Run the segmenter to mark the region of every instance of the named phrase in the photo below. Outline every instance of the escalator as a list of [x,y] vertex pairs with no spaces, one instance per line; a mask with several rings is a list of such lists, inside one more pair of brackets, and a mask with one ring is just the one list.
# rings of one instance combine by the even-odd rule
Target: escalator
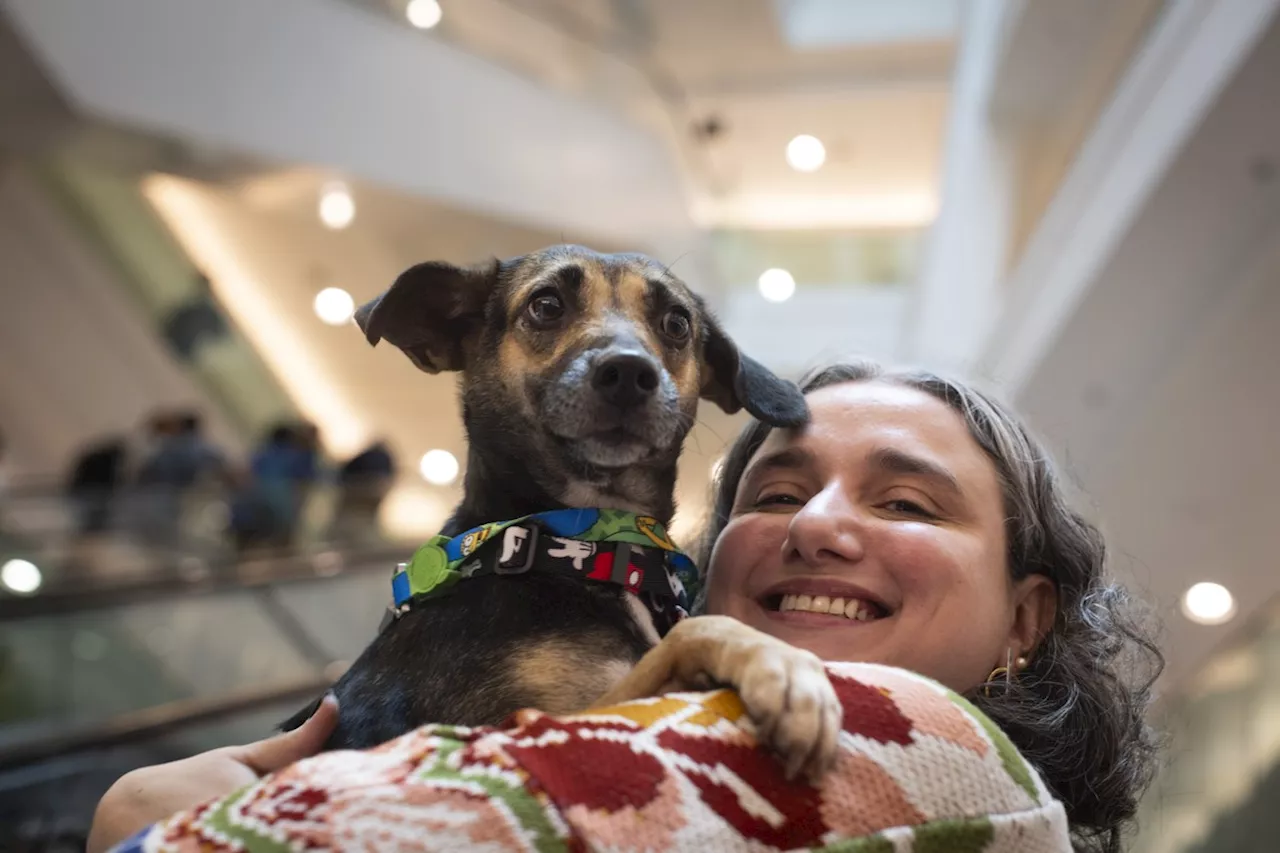
[[390,547],[286,556],[198,578],[169,574],[67,584],[30,598],[0,596],[0,851],[82,849],[95,803],[111,782],[133,767],[171,760],[218,746],[258,739],[312,698],[318,696],[371,639],[386,609],[390,567],[405,556],[405,548]]

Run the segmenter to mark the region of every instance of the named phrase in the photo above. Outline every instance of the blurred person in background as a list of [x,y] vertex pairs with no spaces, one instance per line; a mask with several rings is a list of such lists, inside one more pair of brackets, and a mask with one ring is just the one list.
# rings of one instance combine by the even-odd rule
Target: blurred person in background
[[[123,436],[116,436],[98,442],[84,450],[74,461],[67,485],[67,495],[73,507],[77,535],[82,538],[105,533],[110,524],[116,499],[124,482],[129,454],[128,439]],[[168,428],[164,417],[156,416],[148,422],[148,432],[155,433]]]
[[201,415],[185,410],[168,415],[148,453],[144,456],[134,475],[130,503],[130,528],[140,540],[155,549],[174,550],[183,548],[183,520],[190,498],[204,486],[231,487],[235,479],[225,454],[205,437]]
[[381,505],[394,482],[396,471],[395,461],[385,441],[378,440],[343,464],[338,471],[338,499],[331,530],[331,537],[336,541],[348,543],[370,542],[378,537],[378,515]]
[[319,452],[318,431],[314,425],[306,422],[287,422],[273,426],[250,459],[250,482],[233,503],[232,526],[236,548],[241,552],[257,549],[286,549],[293,545],[299,520],[311,490],[319,475]]

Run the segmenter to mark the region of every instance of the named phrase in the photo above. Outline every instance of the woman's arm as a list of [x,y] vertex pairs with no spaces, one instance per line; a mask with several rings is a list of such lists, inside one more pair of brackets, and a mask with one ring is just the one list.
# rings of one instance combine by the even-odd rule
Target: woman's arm
[[106,793],[96,809],[86,849],[87,853],[101,853],[155,822],[176,813],[227,795],[299,760],[316,755],[338,722],[337,699],[331,694],[326,696],[312,716],[298,729],[247,745],[225,747],[169,763],[136,769],[117,780]]

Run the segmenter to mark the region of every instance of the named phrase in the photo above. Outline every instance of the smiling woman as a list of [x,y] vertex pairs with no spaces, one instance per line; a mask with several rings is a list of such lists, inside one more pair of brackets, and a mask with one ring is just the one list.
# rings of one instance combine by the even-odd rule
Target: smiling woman
[[[712,608],[833,660],[866,660],[902,666],[934,678],[963,693],[972,688],[1005,659],[1030,658],[1052,620],[1057,595],[1048,576],[1034,572],[1013,580],[1003,566],[1006,541],[998,473],[958,416],[945,403],[914,389],[879,381],[824,386],[807,394],[814,421],[800,435],[773,431],[744,471],[713,564],[709,603]],[[843,602],[838,615],[830,607],[833,599]],[[788,596],[794,596],[791,609],[781,607]]]
[[[1068,506],[1053,463],[1015,415],[994,400],[966,386],[923,372],[891,372],[869,364],[847,364],[820,370],[803,383],[812,418],[804,429],[783,431],[757,423],[748,427],[727,453],[703,550],[709,553],[705,611],[728,615],[829,660],[883,663],[925,674],[970,699],[1003,728],[1065,806],[1080,850],[1115,851],[1152,773],[1156,739],[1143,718],[1162,657],[1145,632],[1125,591],[1103,578],[1105,547],[1098,531]],[[1131,681],[1124,666],[1136,660],[1152,666]]]

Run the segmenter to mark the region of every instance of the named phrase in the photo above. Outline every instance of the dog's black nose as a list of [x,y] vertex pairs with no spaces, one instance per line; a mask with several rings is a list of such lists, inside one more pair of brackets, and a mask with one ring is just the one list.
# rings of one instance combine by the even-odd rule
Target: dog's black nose
[[652,396],[659,383],[658,371],[652,360],[644,355],[633,353],[624,353],[602,357],[594,367],[591,377],[592,388],[607,402],[618,407],[626,407],[640,404]]

